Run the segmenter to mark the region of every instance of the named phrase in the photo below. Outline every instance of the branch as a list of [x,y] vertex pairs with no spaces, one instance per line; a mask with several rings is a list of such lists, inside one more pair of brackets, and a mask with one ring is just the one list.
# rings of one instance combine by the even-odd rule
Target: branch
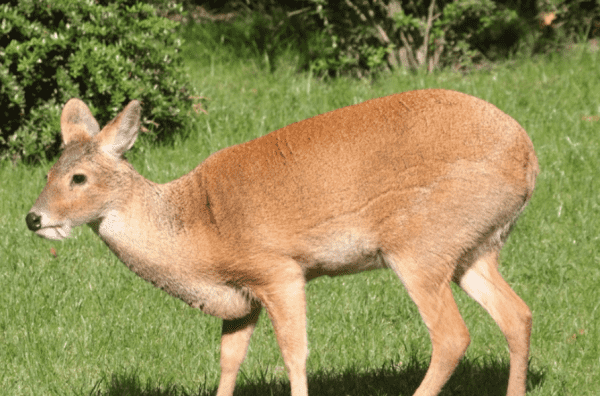
[[346,4],[356,12],[361,20],[364,22],[368,21],[367,20],[366,16],[360,11],[360,9],[349,0],[345,0]]
[[413,50],[404,34],[404,32],[400,31],[400,36],[403,43],[404,47],[406,50],[407,57],[411,67],[416,69],[418,65],[413,53]]
[[429,56],[428,52],[429,46],[428,41],[429,43],[429,38],[430,32],[433,22],[433,13],[435,5],[435,0],[431,0],[431,2],[428,10],[428,14],[427,25],[425,30],[424,39],[425,51],[425,55],[424,59],[426,63],[427,61]]

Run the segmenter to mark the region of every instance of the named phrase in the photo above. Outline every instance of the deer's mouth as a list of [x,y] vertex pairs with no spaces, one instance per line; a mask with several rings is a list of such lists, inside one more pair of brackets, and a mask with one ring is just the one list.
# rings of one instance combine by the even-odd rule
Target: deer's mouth
[[47,239],[56,240],[61,240],[69,237],[71,229],[71,222],[54,222],[48,219],[48,216],[44,214],[39,214],[32,210],[26,217],[26,221],[28,228],[39,236]]
[[56,226],[50,226],[42,228],[34,232],[37,234],[37,235],[46,239],[55,240],[60,240],[68,238],[70,234],[71,228],[67,225],[58,225]]

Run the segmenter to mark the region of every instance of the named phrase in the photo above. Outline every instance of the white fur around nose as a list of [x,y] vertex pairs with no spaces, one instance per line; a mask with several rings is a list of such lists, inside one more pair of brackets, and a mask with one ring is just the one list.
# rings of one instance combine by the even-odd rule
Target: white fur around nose
[[42,212],[40,213],[36,213],[40,216],[41,222],[41,228],[36,231],[36,235],[47,239],[54,240],[60,240],[68,238],[70,234],[72,226],[70,222],[59,222],[53,221],[47,213]]

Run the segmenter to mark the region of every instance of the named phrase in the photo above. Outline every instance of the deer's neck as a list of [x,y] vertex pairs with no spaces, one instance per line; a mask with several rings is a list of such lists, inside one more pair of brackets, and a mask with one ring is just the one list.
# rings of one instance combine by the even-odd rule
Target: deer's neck
[[248,290],[234,287],[220,275],[219,266],[223,264],[215,252],[219,250],[219,242],[210,221],[210,209],[207,204],[206,192],[193,172],[167,184],[161,185],[149,181],[137,173],[132,177],[127,199],[112,207],[93,228],[113,252],[136,274],[172,295],[181,299],[193,307],[202,309],[206,313],[228,319],[241,317],[250,312],[252,297]]

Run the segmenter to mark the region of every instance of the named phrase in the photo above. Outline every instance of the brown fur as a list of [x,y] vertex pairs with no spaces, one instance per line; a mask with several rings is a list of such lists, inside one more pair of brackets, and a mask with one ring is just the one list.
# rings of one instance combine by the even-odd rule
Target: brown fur
[[423,90],[392,95],[333,111],[286,127],[262,137],[215,153],[188,174],[162,186],[144,179],[121,156],[133,145],[139,128],[140,104],[134,100],[102,132],[85,104],[75,98],[66,103],[60,123],[66,150],[49,173],[48,183],[27,217],[28,226],[43,237],[64,239],[73,227],[87,222],[118,257],[136,274],[192,306],[224,319],[221,352],[221,379],[217,396],[232,395],[236,377],[262,306],[271,318],[288,372],[294,396],[308,395],[305,365],[307,351],[304,285],[308,280],[321,275],[338,275],[386,267],[395,271],[415,302],[430,333],[433,349],[430,367],[415,395],[435,395],[441,390],[469,344],[470,337],[455,304],[449,284],[452,279],[488,311],[506,335],[512,357],[507,395],[524,395],[532,313],[498,273],[498,254],[515,220],[531,197],[539,168],[531,141],[518,123],[489,103],[455,91]]

